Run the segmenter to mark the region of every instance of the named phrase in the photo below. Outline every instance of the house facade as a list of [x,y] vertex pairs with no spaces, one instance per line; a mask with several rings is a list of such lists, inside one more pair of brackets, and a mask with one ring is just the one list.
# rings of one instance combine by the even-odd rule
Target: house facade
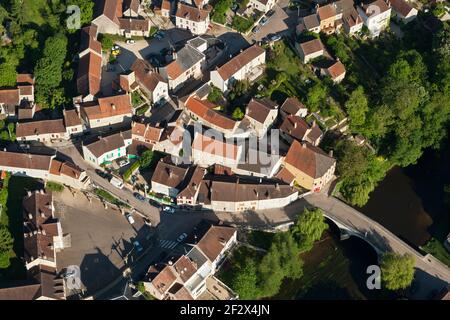
[[175,198],[178,194],[182,186],[188,172],[188,168],[183,168],[179,167],[167,162],[163,161],[159,161],[155,169],[151,179],[151,186],[153,192],[163,194],[170,197]]
[[127,156],[127,147],[132,144],[131,131],[130,129],[129,131],[121,132],[112,135],[101,137],[94,141],[89,143],[83,143],[82,149],[83,151],[83,156],[85,160],[96,166],[100,166],[104,163],[107,163],[119,158]]
[[391,13],[391,7],[387,3],[382,0],[377,0],[370,2],[364,2],[356,8],[362,19],[364,24],[368,29],[372,37],[376,37],[389,26]]
[[252,81],[254,80],[263,73],[266,60],[266,54],[265,49],[255,44],[239,53],[239,54],[220,67],[210,72],[210,78],[213,85],[217,87],[223,92],[227,92],[231,87],[233,82],[237,80],[247,80]]
[[262,99],[252,99],[247,107],[245,116],[253,130],[255,130],[257,137],[262,137],[265,135],[276,119],[278,115],[278,105],[274,102],[266,97]]
[[210,11],[199,8],[180,2],[178,2],[175,18],[175,23],[176,27],[189,30],[195,35],[201,35],[206,33],[209,27],[210,21]]

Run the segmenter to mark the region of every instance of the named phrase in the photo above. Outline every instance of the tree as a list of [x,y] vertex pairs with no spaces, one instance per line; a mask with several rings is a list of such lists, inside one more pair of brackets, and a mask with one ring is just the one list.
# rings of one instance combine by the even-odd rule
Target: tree
[[[75,5],[79,7],[81,12],[80,21],[82,26],[87,24],[91,22],[93,15],[94,1],[90,0],[67,0],[67,6],[71,5]],[[68,30],[71,32],[73,31]],[[75,31],[74,29],[73,32]]]
[[0,226],[0,268],[5,268],[9,267],[10,261],[9,263],[9,258],[12,248],[13,250],[13,245],[14,241],[8,229],[4,226]]
[[232,114],[232,118],[236,120],[241,120],[244,116],[244,114],[242,110],[240,109],[242,108],[236,107],[233,112]]
[[311,249],[315,241],[319,240],[322,236],[323,232],[328,228],[328,226],[325,221],[322,209],[316,208],[311,210],[307,209],[304,209],[303,213],[299,215],[295,224],[292,229],[292,233],[297,242],[302,250],[302,251],[306,251]]
[[250,300],[257,299],[259,295],[257,284],[258,277],[257,276],[257,269],[254,260],[246,259],[242,268],[237,272],[235,277],[231,282],[231,286],[239,295],[239,299]]
[[413,256],[408,254],[403,255],[391,252],[383,255],[381,261],[381,277],[384,284],[387,289],[391,290],[395,290],[404,289],[410,286],[414,278],[414,268],[415,262]]
[[60,87],[62,80],[62,70],[67,51],[67,45],[68,41],[66,36],[60,33],[46,39],[42,57],[38,61],[34,70],[36,81],[36,100],[46,107],[54,108],[58,104],[64,102],[65,98],[63,92]]
[[151,165],[152,162],[154,157],[154,154],[152,150],[147,150],[143,152],[139,160],[140,166],[142,168],[146,168]]
[[367,98],[364,93],[364,90],[362,86],[358,86],[351,94],[347,102],[346,101],[345,107],[350,119],[350,126],[352,129],[352,131],[359,131],[361,127],[365,124],[366,118],[366,113],[369,111]]
[[207,100],[213,103],[217,103],[223,96],[223,95],[220,89],[213,85],[211,85],[211,90],[207,97]]
[[327,89],[326,88],[321,82],[317,82],[308,92],[307,95],[307,99],[306,103],[310,110],[313,112],[317,111],[320,107],[322,105],[326,104],[327,93]]

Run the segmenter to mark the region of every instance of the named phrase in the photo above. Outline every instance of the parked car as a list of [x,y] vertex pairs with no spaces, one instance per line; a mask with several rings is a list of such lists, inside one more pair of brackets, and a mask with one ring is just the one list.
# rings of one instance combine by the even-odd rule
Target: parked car
[[187,234],[186,233],[182,233],[177,239],[177,242],[182,242],[187,236]]
[[135,40],[131,39],[130,39],[125,42],[128,44],[135,44]]
[[137,252],[141,252],[143,251],[143,247],[142,246],[139,242],[139,240],[138,242],[137,240],[133,242],[133,244],[135,248],[137,251]]
[[126,166],[126,165],[130,164],[130,161],[126,159],[122,160],[121,159],[118,163],[119,166],[122,167]]
[[99,169],[95,169],[96,174],[105,179],[111,180],[109,179],[111,178],[110,174]]
[[127,213],[125,216],[128,221],[130,224],[134,224],[135,222],[134,218],[130,215],[132,214]]
[[260,26],[256,26],[252,29],[252,33],[256,33],[260,31],[261,27],[260,29]]
[[147,218],[143,218],[145,224],[151,227],[152,225],[151,221]]
[[112,185],[120,189],[122,189],[124,185],[122,180],[116,177],[112,176],[110,180],[109,181]]
[[137,179],[136,175],[132,175],[130,178],[131,183],[134,184],[136,183]]
[[262,26],[266,25],[268,23],[268,19],[267,17],[263,17],[260,21],[259,24]]
[[161,206],[157,201],[153,200],[150,199],[149,201],[150,205],[155,206],[153,207],[159,208]]
[[134,195],[134,196],[137,200],[141,201],[145,201],[145,197],[140,194],[141,193],[136,192],[132,194]]
[[268,36],[269,41],[271,41],[275,42],[280,40],[281,38],[281,36],[276,34],[273,34]]
[[175,209],[169,206],[163,206],[162,211],[167,213],[171,214],[175,212]]
[[276,12],[272,9],[270,9],[266,14],[267,17],[270,17]]

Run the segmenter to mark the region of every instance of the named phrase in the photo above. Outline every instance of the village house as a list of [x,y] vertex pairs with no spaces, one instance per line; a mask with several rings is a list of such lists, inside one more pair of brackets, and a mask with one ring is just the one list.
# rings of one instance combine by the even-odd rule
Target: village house
[[177,28],[185,29],[190,30],[192,34],[196,35],[200,35],[205,34],[208,30],[210,22],[210,11],[206,10],[201,7],[195,7],[178,1],[175,17],[175,24]]
[[335,32],[335,31],[339,26],[339,21],[340,23],[343,21],[338,20],[337,17],[336,7],[335,3],[331,3],[320,7],[318,4],[316,7],[316,13],[318,17],[320,24],[320,28],[321,32],[323,32],[327,34],[331,34]]
[[290,186],[286,184],[275,181],[271,181],[251,179],[239,176],[215,176],[210,179],[205,179],[201,182],[199,193],[197,197],[197,203],[204,208],[222,212],[241,212],[249,210],[260,210],[278,208],[283,207],[298,199],[298,191]]
[[241,159],[242,150],[242,146],[217,138],[205,136],[197,131],[194,136],[194,140],[192,144],[192,161],[196,164],[203,167],[208,167],[215,164],[220,164],[231,168],[236,167]]
[[100,91],[102,66],[102,49],[101,44],[97,39],[98,29],[96,25],[92,25],[82,28],[81,33],[80,48],[78,69],[77,76],[77,89],[82,101],[92,101]]
[[296,42],[295,45],[296,48],[303,63],[307,63],[312,60],[323,55],[324,53],[324,49],[323,45],[320,40],[321,39],[315,39],[301,43]]
[[237,122],[234,120],[214,110],[218,106],[205,99],[202,100],[195,95],[191,95],[184,103],[181,103],[188,115],[203,125],[207,126],[218,131],[222,133],[227,137],[232,136],[237,126]]
[[150,26],[150,20],[142,18],[137,18],[127,17],[125,18],[118,18],[119,22],[119,34],[127,38],[136,37],[149,37],[150,33],[151,24]]
[[323,133],[315,121],[314,120],[311,126],[301,117],[295,116],[290,115],[285,118],[280,128],[280,134],[290,145],[293,141],[295,139],[299,141],[305,141],[310,143],[314,146],[318,146],[323,136]]
[[71,110],[64,109],[63,111],[64,123],[66,129],[66,133],[70,136],[76,136],[82,134],[83,134],[84,130],[79,112],[75,109],[69,109]]
[[164,132],[164,128],[160,127],[154,126],[148,123],[144,123],[136,121],[132,121],[132,140],[142,143],[150,148],[154,145],[161,141]]
[[151,187],[153,192],[163,194],[170,197],[176,197],[182,187],[186,177],[188,171],[187,167],[182,168],[167,162],[162,159],[158,162],[151,179]]
[[53,197],[51,193],[46,193],[42,190],[27,193],[22,202],[23,210],[24,248],[24,253],[25,267],[28,270],[35,266],[41,265],[56,268],[56,253],[65,248],[64,247],[63,234],[61,225],[58,219],[54,215]]
[[174,125],[168,125],[164,130],[162,134],[161,139],[153,146],[153,150],[162,152],[170,155],[174,157],[178,157],[182,155],[186,147],[183,146],[183,137],[186,130],[180,126]]
[[306,142],[300,142],[294,140],[284,160],[284,166],[294,177],[295,182],[303,188],[316,192],[320,191],[333,178],[336,165],[336,161],[332,156],[327,154],[320,149]]
[[210,72],[210,77],[212,84],[218,88],[223,92],[229,91],[234,81],[239,80],[246,80],[253,81],[261,75],[263,74],[265,62],[266,62],[266,50],[256,44],[240,52],[237,56],[236,56],[223,65]]
[[84,170],[82,170],[70,162],[57,160],[53,154],[53,156],[12,152],[0,151],[0,170],[11,172],[11,174],[19,176],[27,176],[48,181],[52,181],[64,184],[77,189],[86,189],[90,183],[90,179]]
[[[220,299],[234,299],[235,296],[230,289],[214,277],[215,272],[225,257],[226,252],[230,250],[237,242],[237,229],[222,225],[210,225],[206,232],[202,235],[197,231],[193,238],[191,249],[185,254],[178,257],[159,268],[153,264],[149,269],[144,284],[145,290],[158,300],[190,300],[216,299],[220,298],[210,295],[219,294],[215,292],[221,290]],[[203,230],[198,226],[195,230]],[[199,237],[200,241],[196,241]]]
[[33,192],[29,191],[22,201],[23,215],[23,258],[27,272],[27,279],[19,283],[15,283],[13,287],[0,288],[0,300],[46,300],[65,299],[64,283],[62,278],[57,276],[57,272],[56,253],[70,245],[70,237],[68,241],[63,234],[60,222],[54,215],[53,197],[51,193],[47,193],[42,190],[38,190]]
[[344,29],[349,35],[353,35],[359,33],[362,29],[363,25],[363,21],[362,19],[356,10],[356,9],[352,8],[350,12],[346,15],[343,16],[343,25]]
[[202,67],[205,62],[205,55],[196,48],[187,43],[186,45],[179,50],[173,52],[172,61],[165,66],[159,68],[159,72],[163,79],[168,82],[169,89],[175,91],[181,88],[189,80],[193,78],[198,79],[203,76]]
[[139,16],[140,6],[141,8],[140,0],[123,0],[123,16],[126,17],[137,17]]
[[118,18],[122,16],[122,0],[99,0],[95,1],[94,12],[94,19],[92,20],[92,24],[97,25],[99,33],[110,34],[119,34],[119,27],[120,23]]
[[240,175],[256,177],[265,178],[272,178],[279,169],[282,163],[282,157],[277,154],[272,154],[267,151],[252,147],[249,147],[245,152],[245,157],[243,161],[238,164],[236,168],[230,168],[231,172]]
[[305,32],[311,32],[318,33],[321,31],[321,27],[320,22],[316,13],[314,13],[299,19],[301,20],[296,29],[297,34],[299,34]]
[[149,99],[151,103],[157,103],[163,100],[169,100],[169,95],[168,93],[169,89],[167,81],[146,61],[142,59],[137,59],[133,64],[131,68],[132,71],[126,75],[120,75],[120,82],[121,88],[127,92],[132,92],[139,88],[144,92]]
[[99,98],[97,102],[87,103],[81,105],[80,114],[87,128],[92,129],[107,128],[111,128],[114,126],[124,126],[131,123],[132,111],[131,97],[127,94],[123,94],[114,96]]
[[274,7],[276,1],[274,0],[250,0],[248,4],[248,6],[249,6],[255,9],[264,13],[266,13]]
[[405,0],[388,0],[391,5],[392,11],[392,15],[397,19],[405,24],[410,22],[416,18],[418,14],[418,10],[412,6]]
[[303,118],[307,116],[308,112],[308,110],[297,98],[293,97],[289,97],[284,101],[280,109],[280,114],[282,119],[283,119],[290,115],[301,117]]
[[105,163],[109,163],[116,159],[127,156],[127,148],[132,142],[132,137],[131,130],[126,131],[117,133],[107,136],[97,137],[94,141],[88,142],[83,142],[82,146],[83,154],[83,158],[87,161],[97,166],[100,166]]
[[168,0],[162,0],[161,7],[162,8],[155,8],[154,12],[159,12],[160,15],[168,19],[170,18],[171,4],[172,3]]
[[16,123],[16,136],[17,140],[22,141],[29,141],[50,142],[61,139],[68,140],[70,136],[67,132],[64,123],[64,119],[57,119],[53,120],[46,120],[36,121],[21,123]]
[[332,60],[326,59],[328,60],[323,60],[319,61],[316,63],[314,63],[313,69],[317,71],[321,76],[326,77],[330,77],[331,79],[334,83],[339,83],[345,78],[346,72],[345,66],[338,60]]
[[248,105],[246,111],[245,117],[249,122],[251,127],[256,133],[257,137],[262,137],[265,135],[276,119],[278,115],[278,104],[267,98],[261,99],[252,99]]
[[200,187],[201,182],[207,171],[206,169],[198,166],[190,168],[191,173],[188,173],[189,177],[187,177],[187,182],[184,187],[178,194],[176,198],[177,200],[177,205],[185,209],[196,209],[196,201]]
[[364,2],[357,6],[357,10],[363,21],[365,26],[367,27],[370,33],[371,37],[377,37],[384,30],[389,26],[390,19],[391,13],[391,7],[385,1],[381,0],[376,0],[369,2]]
[[32,110],[34,110],[34,80],[33,75],[29,74],[18,74],[16,78],[16,88],[8,88],[0,89],[0,116],[3,116],[3,118],[8,118],[13,119],[17,118],[18,112],[20,111],[16,111],[17,107],[23,107],[27,108],[29,105]]

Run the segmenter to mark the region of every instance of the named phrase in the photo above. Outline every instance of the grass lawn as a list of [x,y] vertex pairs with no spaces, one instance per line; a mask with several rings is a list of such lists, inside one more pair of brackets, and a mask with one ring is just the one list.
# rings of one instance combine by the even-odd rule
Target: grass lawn
[[435,238],[431,238],[427,243],[427,244],[421,247],[424,251],[431,254],[436,258],[445,264],[449,267],[450,267],[450,255],[449,253],[444,246],[442,242]]
[[28,193],[26,192],[44,188],[43,184],[38,180],[32,178],[12,176],[9,182],[7,206],[7,214],[2,213],[1,219],[1,223],[8,226],[11,233],[14,239],[13,253],[10,260],[11,264],[7,269],[0,270],[0,283],[4,281],[23,279],[26,275],[24,266],[20,258],[23,254],[23,227],[22,203],[23,197]]

